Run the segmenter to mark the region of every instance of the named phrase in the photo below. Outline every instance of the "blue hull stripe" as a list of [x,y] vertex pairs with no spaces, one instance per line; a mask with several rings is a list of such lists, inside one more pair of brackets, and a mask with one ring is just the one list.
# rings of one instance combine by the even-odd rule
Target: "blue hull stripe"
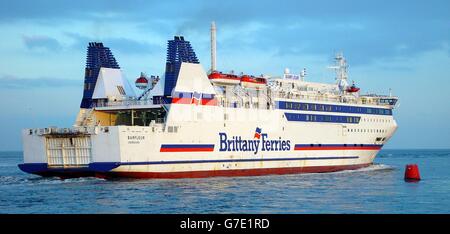
[[384,145],[378,144],[295,144],[295,147],[381,147]]

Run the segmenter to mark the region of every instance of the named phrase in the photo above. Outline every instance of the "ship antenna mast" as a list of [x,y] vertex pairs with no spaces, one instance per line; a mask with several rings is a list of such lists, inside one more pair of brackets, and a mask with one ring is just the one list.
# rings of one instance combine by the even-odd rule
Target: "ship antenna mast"
[[216,26],[214,21],[212,21],[211,24],[211,72],[216,71]]
[[342,52],[337,54],[336,53],[335,62],[335,66],[331,66],[327,68],[334,69],[336,72],[336,82],[340,90],[340,91],[344,91],[348,86],[348,82],[347,81],[348,77],[348,73],[347,72],[348,66]]
[[304,69],[300,72],[300,75],[301,81],[304,81],[304,79],[306,76],[306,68],[302,68]]

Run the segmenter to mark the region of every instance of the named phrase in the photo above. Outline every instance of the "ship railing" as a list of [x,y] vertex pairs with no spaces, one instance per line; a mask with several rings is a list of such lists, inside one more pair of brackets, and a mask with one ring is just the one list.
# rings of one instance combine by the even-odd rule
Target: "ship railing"
[[108,128],[106,127],[101,128],[103,129],[99,129],[99,127],[78,126],[70,128],[60,128],[54,127],[42,128],[28,129],[28,134],[31,135],[90,135],[98,133],[99,130],[104,130],[103,128]]
[[153,105],[153,101],[151,100],[121,100],[119,101],[110,101],[103,103],[98,103],[94,104],[94,107],[108,107],[125,106],[130,106],[149,105]]
[[316,94],[300,93],[295,94],[291,92],[287,92],[283,90],[276,92],[272,92],[272,97],[275,98],[291,99],[295,100],[318,101],[322,101],[340,103],[358,104],[371,105],[376,105],[385,106],[390,104],[383,103],[378,100],[385,98],[397,98],[393,97],[381,95],[375,95],[373,94],[356,97],[352,95],[337,95],[333,93],[320,93]]
[[[252,98],[248,98],[248,100],[244,97],[233,92],[234,97],[222,97],[218,98],[219,105],[224,107],[245,108],[266,108],[268,103],[270,107],[274,99],[280,99],[278,98],[286,99],[306,101],[319,101],[337,103],[356,104],[369,105],[390,106],[389,104],[380,102],[380,98],[388,98],[388,96],[377,96],[377,98],[373,98],[376,96],[359,96],[359,97],[351,95],[338,95],[327,93],[316,94],[298,93],[287,92],[283,91],[275,92],[271,89],[271,94],[267,95],[262,93],[261,98],[258,98],[259,103],[252,102]],[[260,101],[266,101],[267,103],[263,103]]]
[[289,92],[285,92],[282,91],[278,92],[273,92],[273,97],[276,98],[292,99],[297,100],[301,100],[320,101],[337,102],[341,102],[352,103],[352,102],[356,103],[356,101],[348,98],[344,100],[339,96],[318,95],[304,94],[296,94]]

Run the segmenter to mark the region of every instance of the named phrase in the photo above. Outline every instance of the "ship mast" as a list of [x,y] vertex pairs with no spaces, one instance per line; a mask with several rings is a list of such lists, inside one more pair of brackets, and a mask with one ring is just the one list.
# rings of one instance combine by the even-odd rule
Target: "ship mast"
[[336,72],[336,82],[341,92],[342,91],[343,91],[349,86],[347,81],[348,75],[347,70],[348,66],[342,52],[341,53],[337,53],[335,59],[335,66],[331,66],[327,68],[334,69]]
[[216,26],[214,21],[212,22],[211,23],[211,72],[216,71]]

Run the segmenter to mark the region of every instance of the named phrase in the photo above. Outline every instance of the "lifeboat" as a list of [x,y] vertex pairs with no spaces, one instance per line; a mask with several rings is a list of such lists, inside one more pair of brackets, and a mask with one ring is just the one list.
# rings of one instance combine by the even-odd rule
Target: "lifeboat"
[[346,91],[352,93],[357,92],[361,89],[357,87],[353,84],[352,86],[347,88]]
[[216,84],[229,85],[234,85],[239,84],[241,79],[240,78],[239,76],[232,74],[226,74],[221,72],[215,71],[213,71],[208,77],[211,82]]
[[266,79],[262,77],[257,77],[248,75],[244,75],[242,76],[241,77],[241,84],[243,87],[250,88],[262,88],[266,86],[267,84],[267,79]]

